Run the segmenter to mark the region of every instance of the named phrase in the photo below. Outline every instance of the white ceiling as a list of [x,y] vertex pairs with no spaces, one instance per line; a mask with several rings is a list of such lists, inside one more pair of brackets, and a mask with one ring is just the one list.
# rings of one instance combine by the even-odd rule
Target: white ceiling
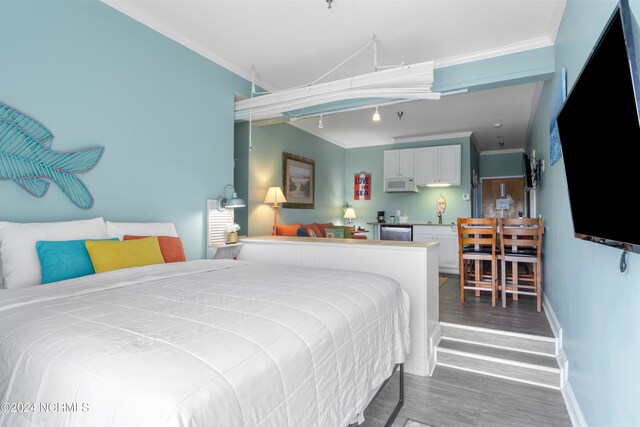
[[[345,147],[372,146],[420,140],[420,137],[472,131],[480,151],[506,150],[524,148],[530,129],[530,124],[541,88],[541,82],[520,85],[442,97],[439,101],[418,101],[380,107],[379,111],[381,118],[380,122],[372,122],[373,108],[323,116],[324,129],[318,129],[318,118],[301,119],[292,123],[297,127],[316,135],[333,138],[333,142]],[[397,115],[398,110],[403,112],[401,120]],[[498,145],[500,141],[504,142],[503,149]],[[494,127],[499,123],[501,127]]]
[[[260,85],[271,90],[287,88],[307,83],[322,75],[365,45],[376,35],[379,66],[436,60],[436,67],[510,53],[554,44],[566,0],[334,0],[330,10],[324,0],[104,0],[109,5],[242,76],[250,78],[253,65]],[[354,128],[365,124],[353,119],[363,113],[347,113],[341,127],[324,126],[322,137],[345,146],[353,145],[354,137],[348,136],[363,131]],[[354,60],[330,76],[331,80],[373,71],[373,50],[368,48]],[[454,131],[462,126],[460,121],[449,119],[450,129],[436,130],[429,121],[412,125],[410,131],[419,134]],[[413,112],[433,116],[435,106],[428,101],[403,105],[408,123]],[[374,141],[402,135],[392,133],[401,130],[384,120],[378,126],[376,136],[364,130]],[[457,99],[474,96],[474,94],[453,96],[437,104],[450,111],[456,107],[446,107]],[[508,113],[512,110],[511,100],[505,99],[506,105],[492,103],[500,112]],[[466,115],[488,115],[485,104],[472,102],[479,109]],[[516,123],[513,114],[499,118],[495,113],[492,120]],[[531,89],[520,89],[517,94],[532,97]],[[519,125],[528,124],[531,116],[522,116]],[[476,133],[481,133],[480,129],[466,127]],[[513,100],[518,106],[525,101]]]

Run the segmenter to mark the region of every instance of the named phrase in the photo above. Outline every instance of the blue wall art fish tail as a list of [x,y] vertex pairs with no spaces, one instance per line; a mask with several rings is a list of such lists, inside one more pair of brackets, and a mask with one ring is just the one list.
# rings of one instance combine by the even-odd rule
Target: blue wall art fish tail
[[67,173],[53,169],[49,179],[58,185],[59,187],[75,205],[83,209],[88,209],[92,207],[94,203],[93,197],[83,182],[72,174]]
[[14,181],[26,191],[32,195],[39,198],[43,197],[47,192],[50,186],[49,182],[46,181],[40,178],[25,178],[21,179],[17,179]]
[[56,183],[75,205],[84,209],[90,209],[94,203],[93,197],[83,182],[73,174],[89,172],[99,161],[104,151],[104,147],[92,147],[70,152],[62,152],[54,151],[50,147],[54,138],[53,134],[43,125],[36,120],[21,112],[5,104],[0,103],[0,180],[11,180],[33,196],[42,197],[46,194],[50,186],[49,181]]

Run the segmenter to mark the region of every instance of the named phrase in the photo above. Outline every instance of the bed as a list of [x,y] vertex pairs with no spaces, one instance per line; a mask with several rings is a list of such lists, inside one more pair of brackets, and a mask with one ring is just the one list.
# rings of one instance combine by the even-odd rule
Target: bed
[[409,351],[409,298],[396,281],[378,275],[338,270],[295,267],[229,260],[203,260],[117,270],[46,285],[0,291],[0,402],[11,402],[15,407],[2,406],[0,425],[31,426],[342,426],[362,420],[362,414],[372,395]]

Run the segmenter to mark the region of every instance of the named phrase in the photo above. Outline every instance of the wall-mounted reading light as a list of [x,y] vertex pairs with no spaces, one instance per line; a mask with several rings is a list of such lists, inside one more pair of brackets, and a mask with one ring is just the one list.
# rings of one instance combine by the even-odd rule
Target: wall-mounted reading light
[[[224,187],[223,194],[217,200],[217,210],[222,211],[225,209],[232,209],[244,207],[246,206],[245,201],[239,197],[233,185],[229,184]],[[226,191],[230,186],[233,190],[232,197],[229,199],[226,198]]]

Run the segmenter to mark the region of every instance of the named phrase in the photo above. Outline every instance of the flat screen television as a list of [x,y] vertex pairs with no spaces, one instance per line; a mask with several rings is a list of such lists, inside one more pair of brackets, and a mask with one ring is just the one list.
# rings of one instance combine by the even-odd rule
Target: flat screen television
[[631,14],[627,2],[623,0],[612,15],[583,68],[557,118],[558,127],[564,160],[575,237],[640,253],[640,228],[625,220],[640,215],[636,208],[640,193],[637,186],[640,168],[640,112],[638,98],[639,81],[636,44],[639,40],[637,22]]
[[526,153],[522,153],[522,171],[525,183],[525,190],[529,190],[534,187],[532,170],[530,157]]

